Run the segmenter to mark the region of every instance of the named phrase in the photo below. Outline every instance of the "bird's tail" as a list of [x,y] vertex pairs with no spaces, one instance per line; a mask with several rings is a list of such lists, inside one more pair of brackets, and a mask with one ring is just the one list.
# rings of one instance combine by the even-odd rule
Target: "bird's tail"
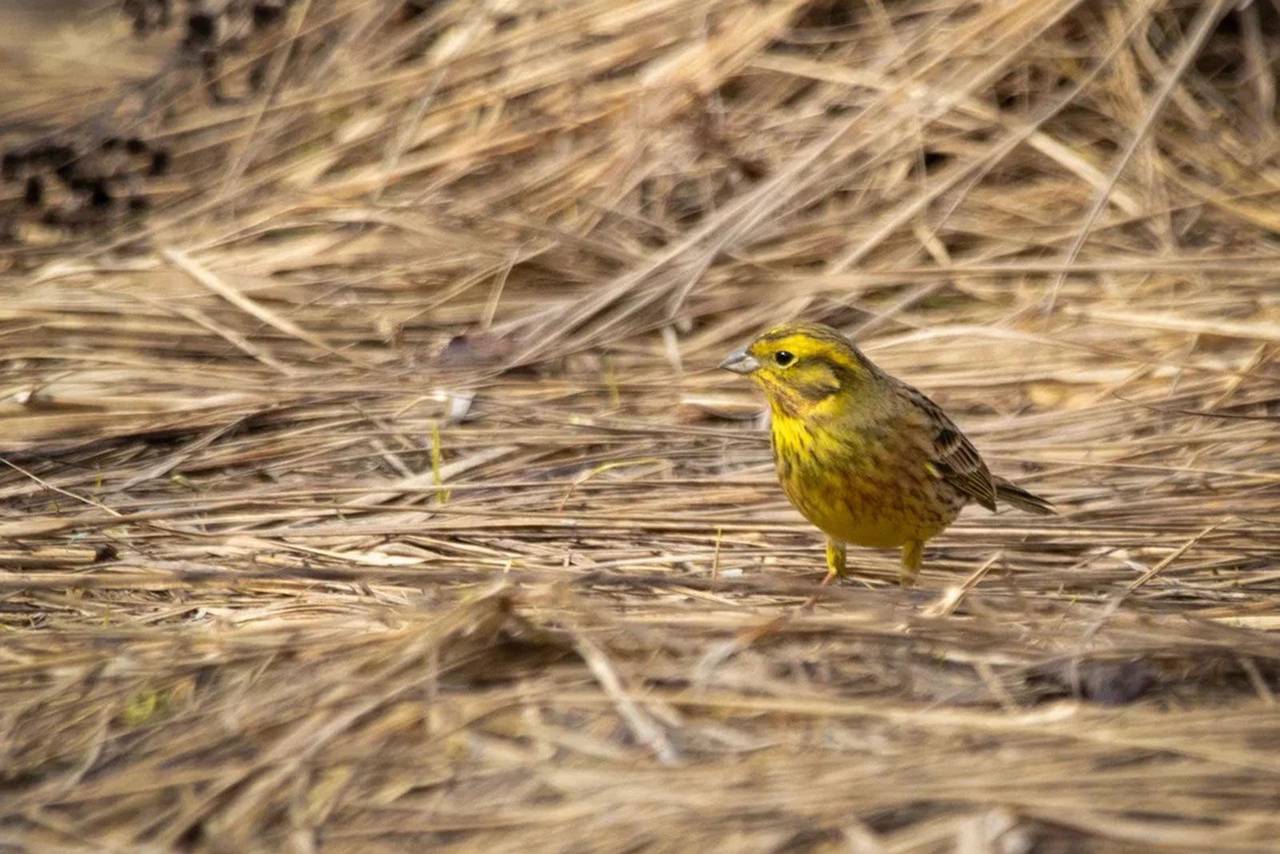
[[1041,515],[1052,515],[1056,513],[1051,503],[1044,499],[1000,477],[995,477],[995,488],[997,499],[1029,513]]

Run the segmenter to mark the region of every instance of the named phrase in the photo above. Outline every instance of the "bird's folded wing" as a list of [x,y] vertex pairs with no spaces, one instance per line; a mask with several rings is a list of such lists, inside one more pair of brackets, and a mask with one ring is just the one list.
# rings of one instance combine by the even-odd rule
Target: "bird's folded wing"
[[926,451],[931,472],[951,485],[964,495],[990,510],[996,510],[996,490],[993,478],[977,450],[937,405],[917,390],[903,383],[905,394],[920,410],[931,436],[931,444]]

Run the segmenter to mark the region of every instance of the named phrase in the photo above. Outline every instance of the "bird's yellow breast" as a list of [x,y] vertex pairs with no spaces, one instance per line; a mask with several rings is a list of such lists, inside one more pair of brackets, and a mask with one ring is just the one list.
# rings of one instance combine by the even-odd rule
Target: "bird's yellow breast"
[[920,455],[907,448],[894,431],[869,425],[841,425],[838,430],[774,410],[772,429],[773,450],[780,482],[788,498],[808,520],[834,539],[861,546],[887,548],[929,539],[953,521],[963,503],[942,491],[946,488],[929,474]]

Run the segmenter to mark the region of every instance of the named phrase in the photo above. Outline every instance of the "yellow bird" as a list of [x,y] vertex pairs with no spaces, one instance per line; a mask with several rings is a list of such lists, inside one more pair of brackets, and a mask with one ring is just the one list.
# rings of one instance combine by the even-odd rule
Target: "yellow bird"
[[825,584],[846,574],[846,544],[880,548],[901,547],[901,584],[912,585],[921,565],[924,544],[949,526],[971,500],[994,512],[998,500],[1035,514],[1053,514],[1052,504],[1000,477],[992,475],[976,449],[937,405],[916,389],[879,370],[847,337],[826,325],[795,322],[774,327],[728,357],[719,367],[751,378],[765,393],[771,410],[773,455],[782,489],[799,511],[827,535]]

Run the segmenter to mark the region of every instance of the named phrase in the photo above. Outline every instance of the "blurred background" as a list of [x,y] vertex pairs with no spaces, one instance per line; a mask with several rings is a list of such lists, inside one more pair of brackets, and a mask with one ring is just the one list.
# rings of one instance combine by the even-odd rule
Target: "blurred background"
[[[1274,2],[1031,0],[103,0],[0,3],[0,795],[0,848],[16,850],[887,851],[1274,850],[1280,835],[1280,717],[1280,431],[1280,157],[1276,97],[1280,10]],[[918,588],[898,589],[896,553],[857,549],[850,579],[803,609],[823,573],[821,537],[788,506],[774,480],[759,396],[715,365],[765,326],[791,316],[838,325],[881,365],[943,404],[997,471],[1056,503],[1052,519],[972,510],[930,545]]]

